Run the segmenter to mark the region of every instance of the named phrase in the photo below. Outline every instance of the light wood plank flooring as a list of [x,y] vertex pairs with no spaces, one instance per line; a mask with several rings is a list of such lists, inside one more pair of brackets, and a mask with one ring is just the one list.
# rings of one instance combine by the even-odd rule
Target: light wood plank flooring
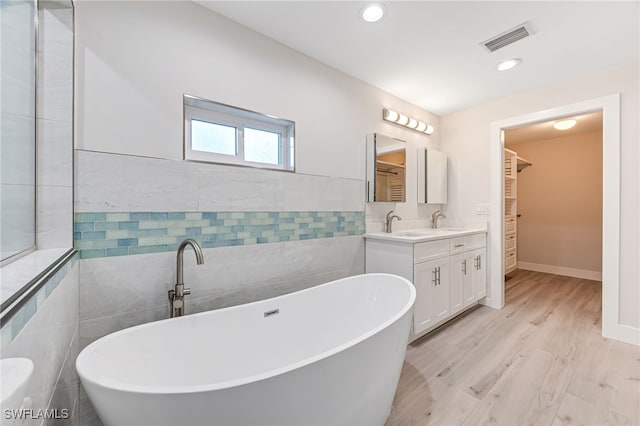
[[506,283],[506,307],[499,311],[482,306],[472,310],[409,346],[394,403],[387,425],[476,425],[483,424],[506,425],[640,425],[640,348],[601,337],[601,283],[593,281],[520,270]]

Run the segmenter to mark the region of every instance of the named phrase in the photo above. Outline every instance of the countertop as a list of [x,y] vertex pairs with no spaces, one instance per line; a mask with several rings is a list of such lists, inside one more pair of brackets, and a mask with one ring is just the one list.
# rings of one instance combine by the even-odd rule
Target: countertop
[[449,238],[488,232],[483,228],[456,228],[444,227],[435,229],[428,228],[408,230],[404,230],[390,233],[379,232],[373,233],[367,233],[363,235],[365,238],[391,241],[410,244],[422,242]]

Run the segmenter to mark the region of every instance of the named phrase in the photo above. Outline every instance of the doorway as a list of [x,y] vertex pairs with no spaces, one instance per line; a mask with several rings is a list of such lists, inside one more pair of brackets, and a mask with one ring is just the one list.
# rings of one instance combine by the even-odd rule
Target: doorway
[[508,277],[520,270],[527,270],[602,282],[602,110],[577,116],[558,117],[553,120],[510,129],[504,131],[505,157],[504,208],[505,230],[505,273]]
[[491,186],[491,210],[489,252],[490,256],[489,293],[486,304],[499,309],[504,306],[505,279],[504,281],[505,231],[503,221],[504,201],[503,197],[504,185],[504,130],[515,128],[551,120],[557,117],[564,117],[583,114],[596,111],[603,111],[603,136],[602,151],[603,165],[602,184],[603,188],[602,233],[602,332],[603,336],[619,340],[618,314],[619,310],[619,262],[620,222],[620,95],[616,94],[604,97],[536,112],[492,123],[491,128],[491,153],[492,163]]

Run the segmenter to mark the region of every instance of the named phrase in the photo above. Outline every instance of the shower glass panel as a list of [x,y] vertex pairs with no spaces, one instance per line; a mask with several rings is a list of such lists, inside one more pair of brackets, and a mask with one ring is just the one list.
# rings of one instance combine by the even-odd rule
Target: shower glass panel
[[32,249],[35,245],[35,147],[36,125],[36,19],[37,11],[35,1],[14,0],[0,2],[0,91],[1,95],[0,108],[1,121],[0,130],[0,248],[1,254],[0,261],[6,261]]

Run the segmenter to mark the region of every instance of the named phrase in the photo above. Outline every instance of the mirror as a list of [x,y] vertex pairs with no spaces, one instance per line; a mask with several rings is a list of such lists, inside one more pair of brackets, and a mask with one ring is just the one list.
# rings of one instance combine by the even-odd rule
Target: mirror
[[419,148],[418,155],[418,203],[437,204],[447,204],[447,156],[442,152],[432,149]]
[[367,202],[406,202],[406,142],[398,139],[376,133],[367,136]]

